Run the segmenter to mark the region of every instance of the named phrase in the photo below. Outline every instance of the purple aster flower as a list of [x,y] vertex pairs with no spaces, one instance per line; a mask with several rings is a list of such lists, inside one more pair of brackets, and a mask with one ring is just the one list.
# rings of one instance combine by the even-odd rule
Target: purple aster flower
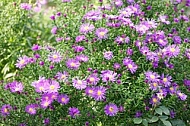
[[150,52],[149,48],[146,46],[142,46],[140,49],[141,54],[146,55],[144,56],[148,55],[146,54]]
[[140,118],[142,116],[142,112],[141,111],[137,111],[135,114],[135,118]]
[[114,65],[113,66],[115,70],[121,69],[119,68],[121,67],[119,63],[114,63]]
[[101,40],[102,39],[106,39],[107,37],[108,30],[105,28],[98,28],[97,30],[96,28],[96,33],[95,33],[97,37]]
[[84,51],[86,49],[82,46],[75,46],[73,47],[74,51],[74,52],[78,53]]
[[64,94],[60,94],[57,99],[57,101],[63,105],[68,104],[69,100],[69,97],[68,96]]
[[2,106],[1,109],[1,115],[4,116],[10,115],[10,110],[12,110],[12,107],[8,104],[6,104]]
[[85,34],[86,34],[93,31],[95,27],[94,26],[94,25],[87,23],[86,24],[82,24],[80,27],[80,28],[79,32]]
[[119,43],[117,44],[129,43],[130,42],[130,38],[127,36],[118,36],[115,40],[115,42]]
[[97,83],[98,83],[100,79],[98,78],[97,74],[92,74],[90,75],[89,75],[87,79],[87,83],[91,85],[97,85]]
[[36,108],[38,108],[38,105],[34,104],[30,104],[25,107],[25,111],[31,115],[35,115],[37,111],[36,112]]
[[144,23],[147,23],[148,27],[151,28],[157,28],[158,25],[154,19],[150,19],[152,20],[148,20]]
[[65,38],[61,37],[57,37],[56,40],[58,42],[60,42]]
[[87,86],[87,82],[85,80],[81,80],[77,78],[73,78],[72,82],[74,87],[77,89],[81,90],[86,88]]
[[92,95],[93,98],[97,101],[101,101],[105,99],[106,97],[105,98],[106,92],[106,88],[102,86],[97,86],[99,87],[95,87],[94,92]]
[[69,114],[72,118],[76,118],[76,116],[80,115],[80,112],[78,108],[74,107],[70,107],[69,110]]
[[33,52],[34,51],[37,51],[41,49],[41,46],[37,45],[39,44],[34,44],[32,47]]
[[21,9],[27,10],[31,10],[32,7],[33,6],[27,3],[21,3],[20,6]]
[[92,10],[88,12],[84,15],[83,19],[85,19],[95,21],[102,19],[102,12],[99,10]]
[[15,63],[16,67],[21,69],[25,67],[29,62],[29,57],[25,56],[21,57],[18,59],[16,65]]
[[168,75],[164,76],[166,75],[162,74],[160,80],[160,81],[165,87],[169,87],[171,85],[172,77]]
[[168,88],[168,91],[171,95],[176,94],[177,88],[176,86],[172,86]]
[[53,101],[55,99],[57,99],[58,92],[57,94],[57,92],[55,93],[46,93],[42,94],[41,99],[42,101],[46,101],[44,100],[48,101],[46,100]]
[[78,60],[74,59],[68,59],[66,62],[66,66],[71,69],[77,70],[80,66],[80,62]]
[[161,22],[166,24],[170,24],[170,21],[167,21],[167,16],[165,15],[160,15],[159,17],[159,21],[161,21]]
[[50,53],[48,58],[49,60],[50,61],[54,63],[58,63],[61,62],[62,58],[61,54],[57,51],[52,52]]
[[73,0],[62,0],[63,3],[70,2]]
[[88,56],[84,55],[85,54],[81,54],[77,56],[76,55],[75,59],[81,62],[87,62],[89,60]]
[[160,104],[160,99],[155,95],[154,94],[150,100],[150,104],[152,104],[154,106],[158,104],[159,102]]
[[125,65],[129,71],[133,74],[135,73],[138,67],[129,57],[127,57],[123,59],[123,65]]
[[116,81],[117,73],[114,72],[109,70],[103,70],[105,71],[101,71],[101,75],[103,83],[104,82],[112,82]]
[[62,72],[58,72],[56,75],[57,79],[62,81],[65,82],[67,81],[69,73],[68,75],[68,72],[64,71]]
[[174,44],[181,44],[181,40],[182,41],[180,36],[174,36],[173,39]]
[[146,58],[147,60],[152,61],[159,61],[159,57],[157,53],[155,52],[150,52],[152,51],[148,52],[147,51]]
[[133,50],[130,48],[129,47],[126,51],[126,53],[129,57],[130,56],[133,54]]
[[165,88],[160,88],[158,92],[159,93],[156,93],[157,96],[160,100],[167,96],[167,89]]
[[103,54],[105,59],[110,60],[113,58],[113,52],[111,51],[105,51]]
[[174,45],[170,45],[166,47],[166,51],[169,58],[178,56],[180,52],[180,49],[177,45],[173,44]]
[[171,118],[175,118],[175,116],[176,114],[174,110],[170,110],[170,116]]
[[52,35],[53,34],[57,34],[57,31],[58,29],[55,25],[51,30]]
[[[55,15],[51,15],[50,18],[51,20],[55,20]],[[55,34],[56,34],[56,33],[55,32]]]
[[134,0],[126,0],[128,4],[131,4],[135,2]]
[[156,41],[159,46],[162,47],[166,46],[168,43],[167,39],[163,38],[158,38],[157,41]]
[[114,116],[118,113],[118,109],[117,105],[113,104],[114,103],[110,103],[108,104],[104,107],[104,111],[106,115],[110,116]]
[[187,97],[187,95],[186,95],[179,90],[176,92],[176,94],[179,98],[181,100],[185,101]]
[[77,43],[85,40],[87,38],[83,35],[78,35],[80,36],[77,36],[75,40]]
[[117,7],[121,7],[123,5],[123,1],[121,0],[113,0],[113,4]]
[[50,93],[54,93],[59,91],[58,90],[60,87],[59,83],[57,81],[53,80],[49,80],[48,89],[47,87],[46,92]]
[[41,107],[41,108],[45,109],[49,106],[50,106],[53,101],[52,99],[44,100],[43,98],[40,103]]
[[159,82],[161,80],[159,79],[160,77],[156,72],[148,71],[146,72],[145,73],[146,79],[150,82]]
[[188,57],[186,58],[190,60],[190,49],[186,49],[185,52],[185,57]]
[[20,82],[15,81],[11,83],[10,83],[9,87],[10,87],[11,92],[22,92],[24,87],[22,83]]
[[144,24],[138,24],[140,25],[136,25],[135,28],[137,32],[141,34],[145,34],[149,29],[148,25]]
[[85,93],[87,96],[91,96],[92,97],[95,91],[95,88],[93,87],[88,87],[85,89]]
[[183,82],[185,86],[190,87],[190,80],[184,79],[184,81]]
[[45,118],[43,121],[44,125],[49,125],[50,123],[50,119],[49,118]]
[[149,86],[150,89],[154,91],[156,91],[158,88],[159,84],[156,82],[152,83],[150,83]]
[[26,123],[20,123],[19,126],[27,126]]
[[34,87],[36,92],[41,93],[46,92],[49,87],[49,84],[50,86],[48,79],[47,81],[44,77],[42,78],[41,78],[37,81],[32,82],[32,86]]

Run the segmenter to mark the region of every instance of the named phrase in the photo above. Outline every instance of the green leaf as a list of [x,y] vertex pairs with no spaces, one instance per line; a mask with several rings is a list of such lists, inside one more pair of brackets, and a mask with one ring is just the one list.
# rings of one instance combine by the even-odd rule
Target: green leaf
[[168,119],[168,116],[159,116],[159,117],[161,121],[164,120]]
[[171,120],[172,125],[175,126],[186,126],[184,122],[182,120],[178,119],[174,120]]
[[162,121],[165,126],[172,126],[172,124],[168,121],[163,121],[165,120]]
[[5,79],[12,77],[16,75],[16,73],[9,73],[5,75],[4,78]]
[[156,108],[155,111],[157,114],[162,115],[162,109],[158,108]]
[[144,120],[143,118],[142,123],[144,126],[148,126],[148,122],[145,118]]
[[156,116],[154,116],[150,119],[151,123],[152,121],[153,123],[158,121],[160,119]]
[[170,112],[168,108],[164,106],[160,106],[160,107],[163,111],[164,114],[169,115],[170,115]]
[[133,121],[135,124],[139,124],[142,123],[142,118],[134,118]]

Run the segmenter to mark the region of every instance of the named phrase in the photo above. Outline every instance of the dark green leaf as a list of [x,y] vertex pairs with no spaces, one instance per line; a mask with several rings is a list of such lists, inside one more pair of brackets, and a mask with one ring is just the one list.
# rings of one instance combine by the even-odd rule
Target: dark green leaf
[[135,124],[139,124],[142,123],[142,118],[134,118],[133,121]]
[[162,115],[162,109],[158,108],[156,108],[155,111],[157,114]]

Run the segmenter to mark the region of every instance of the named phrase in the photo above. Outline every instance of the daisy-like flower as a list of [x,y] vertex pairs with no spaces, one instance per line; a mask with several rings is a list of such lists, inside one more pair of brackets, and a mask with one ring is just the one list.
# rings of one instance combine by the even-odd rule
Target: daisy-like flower
[[74,59],[68,59],[66,62],[66,66],[70,69],[78,70],[77,69],[79,68],[80,64],[80,62],[78,60]]
[[85,19],[95,21],[102,19],[102,12],[99,10],[92,10],[88,12],[84,15],[83,19]]
[[77,60],[81,62],[87,62],[89,60],[88,56],[84,55],[85,54],[82,54],[78,55],[74,58]]
[[180,100],[185,101],[187,97],[187,95],[186,95],[179,90],[176,92],[176,94],[179,98]]
[[74,52],[78,53],[84,51],[86,49],[82,46],[75,46],[73,47],[74,51]]
[[173,44],[174,45],[170,45],[166,47],[166,48],[167,55],[169,58],[178,56],[180,52],[180,49],[177,45]]
[[154,106],[160,103],[160,99],[155,95],[154,94],[150,100],[150,105],[151,103],[153,107]]
[[80,35],[76,37],[75,40],[77,43],[85,40],[87,38],[83,35]]
[[92,95],[93,98],[97,101],[101,101],[107,97],[105,97],[106,93],[106,88],[102,86],[97,86],[99,87],[95,87],[94,92]]
[[1,109],[1,115],[4,116],[10,115],[10,110],[12,110],[12,107],[8,104],[6,104],[2,106]]
[[171,95],[176,94],[177,88],[176,86],[170,86],[172,87],[168,87],[168,91]]
[[73,78],[72,82],[74,87],[77,89],[81,90],[86,88],[87,86],[87,82],[85,80],[81,80],[77,78]]
[[95,88],[93,87],[88,87],[85,89],[85,93],[87,96],[91,96],[92,97],[95,91]]
[[148,71],[145,73],[146,79],[150,82],[159,82],[160,81],[159,77],[160,77],[156,72]]
[[163,73],[161,76],[160,82],[161,80],[161,82],[165,87],[169,87],[171,85],[172,77],[168,75],[165,76]]
[[53,101],[52,99],[44,100],[43,98],[40,103],[41,108],[45,109],[49,106],[50,106]]
[[114,63],[114,65],[113,66],[115,70],[121,69],[119,68],[121,67],[119,63]]
[[98,39],[102,40],[100,39],[106,39],[107,37],[108,30],[105,28],[98,28],[97,30],[96,28],[96,33],[95,33],[98,38]]
[[104,107],[104,111],[106,115],[110,116],[114,116],[118,113],[118,109],[117,105],[113,104],[114,103],[110,103],[108,104]]
[[86,34],[93,31],[95,27],[94,26],[93,24],[85,23],[87,24],[82,24],[80,27],[80,28],[79,32],[85,34]]
[[72,118],[76,118],[76,115],[77,117],[80,113],[79,109],[75,107],[70,107],[69,110],[69,114]]
[[159,83],[153,82],[155,83],[150,83],[149,86],[150,89],[154,91],[156,91],[157,90],[159,85],[157,84]]
[[165,15],[160,15],[159,17],[159,21],[161,21],[161,22],[166,24],[170,24],[170,21],[167,21],[167,16]]
[[29,62],[29,57],[25,56],[21,57],[18,59],[16,65],[15,63],[16,67],[21,69],[25,67]]
[[46,92],[50,93],[54,93],[58,92],[58,90],[60,87],[59,83],[57,81],[53,80],[49,80],[48,89],[47,87]]
[[58,63],[61,62],[62,58],[61,54],[57,51],[53,51],[55,52],[50,53],[49,58],[48,57],[49,61],[50,61],[54,63]]
[[132,74],[135,73],[138,67],[129,57],[126,57],[123,61],[123,66],[124,64],[127,68]]
[[149,28],[157,28],[158,25],[154,19],[149,20],[149,18],[146,22]]
[[20,6],[21,9],[26,10],[31,10],[32,9],[32,5],[31,5],[27,3],[21,3]]
[[68,75],[68,72],[64,71],[62,72],[58,72],[56,75],[57,79],[62,81],[65,82],[67,81],[69,73]]
[[117,44],[129,43],[130,42],[130,38],[127,36],[118,36],[117,38],[116,36],[115,42],[119,43]]
[[58,102],[63,105],[68,104],[69,100],[69,97],[68,96],[64,94],[60,94],[57,99]]
[[10,87],[11,92],[22,92],[24,87],[22,83],[20,82],[15,81],[9,84],[9,89]]
[[33,52],[34,51],[37,51],[41,49],[41,46],[37,45],[39,44],[34,44],[32,47]]
[[145,24],[140,24],[135,26],[136,31],[142,34],[145,34],[149,29],[149,27]]
[[105,51],[103,54],[105,59],[110,60],[113,58],[113,52],[111,51]]
[[186,49],[185,52],[185,57],[188,57],[186,58],[190,60],[190,49]]
[[38,105],[36,104],[30,104],[25,107],[25,111],[31,115],[35,115],[37,111],[36,112],[36,108],[38,108]]
[[98,83],[100,79],[98,78],[97,74],[93,74],[89,75],[89,77],[87,79],[87,83],[91,85],[97,85],[97,83]]
[[47,80],[43,77],[39,78],[39,79],[40,80],[32,82],[32,86],[34,87],[36,92],[41,93],[42,93],[46,92],[49,87],[49,81]]
[[55,26],[51,29],[51,33],[55,35],[56,33],[57,35],[57,31],[59,29]]
[[55,93],[46,93],[42,94],[41,99],[43,101],[47,100],[52,101],[55,99],[57,99],[58,92],[57,94],[57,92]]
[[123,1],[121,0],[113,0],[113,4],[117,7],[121,7],[123,5]]
[[62,0],[63,3],[70,2],[73,0]]
[[117,72],[116,74],[115,72],[108,70],[103,70],[105,71],[101,71],[101,75],[103,83],[104,82],[112,82],[116,81]]
[[181,44],[181,40],[182,41],[180,36],[174,36],[173,39],[174,44]]

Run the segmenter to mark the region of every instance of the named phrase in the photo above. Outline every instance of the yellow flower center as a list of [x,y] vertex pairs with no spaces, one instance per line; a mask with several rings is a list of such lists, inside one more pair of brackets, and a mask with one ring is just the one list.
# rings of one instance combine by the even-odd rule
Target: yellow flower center
[[161,43],[165,42],[161,39],[159,39],[159,42]]
[[76,64],[72,62],[71,63],[70,65],[73,67],[77,65]]
[[48,106],[49,104],[50,103],[46,102],[45,101],[44,106]]
[[100,32],[99,34],[102,36],[106,35],[105,34],[105,32]]
[[85,26],[84,29],[87,30],[90,28],[87,26]]
[[7,113],[8,111],[7,107],[6,109],[5,107],[4,112]]
[[155,98],[153,98],[153,103],[157,103],[157,99]]
[[61,101],[64,102],[65,100],[65,98],[62,98]]
[[171,52],[175,52],[175,48],[171,48],[170,50]]
[[96,93],[100,96],[102,93],[103,92],[99,91]]
[[167,82],[167,78],[163,78],[163,81],[166,82]]
[[123,38],[120,38],[120,41],[123,41]]
[[43,87],[39,87],[40,92],[41,91],[45,89]]
[[172,87],[170,87],[170,90],[173,91],[175,89]]
[[50,87],[51,90],[54,90],[55,88],[54,84],[53,86],[52,84]]
[[61,79],[63,79],[67,76],[63,75],[62,74]]
[[91,76],[89,80],[91,81],[89,82],[94,82],[95,79],[92,77]]
[[57,55],[53,55],[53,59],[57,59],[59,57]]
[[183,95],[182,93],[178,93],[178,94],[181,98]]
[[153,83],[153,86],[156,87],[157,85],[157,83]]
[[109,107],[109,111],[112,112],[114,110],[113,107]]
[[80,85],[83,83],[81,82],[83,81],[79,80],[76,82]]
[[150,75],[151,80],[152,79],[155,79],[155,76],[154,75]]
[[130,68],[130,69],[134,67],[130,64],[128,64],[128,68]]
[[93,90],[89,90],[89,93],[93,93]]
[[22,59],[21,61],[20,59],[20,63],[22,66],[25,62],[26,61]]
[[33,108],[29,108],[29,112],[33,112],[34,111]]

